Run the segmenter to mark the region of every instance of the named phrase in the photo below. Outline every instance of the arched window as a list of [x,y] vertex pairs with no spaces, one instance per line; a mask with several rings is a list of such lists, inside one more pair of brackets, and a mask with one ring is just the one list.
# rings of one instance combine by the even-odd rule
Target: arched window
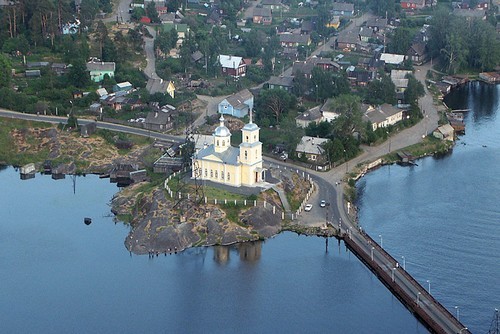
[[222,140],[222,146],[225,146],[225,140]]
[[206,168],[205,169],[205,177],[209,176],[208,175],[208,172]]
[[256,140],[256,135],[254,135],[254,140]]
[[221,179],[224,180],[224,173],[225,172],[221,171]]
[[219,178],[218,177],[218,172],[219,171],[215,170],[215,179]]
[[248,158],[248,154],[246,150],[245,149],[244,156],[246,160]]
[[227,179],[229,182],[230,178],[230,174],[231,173],[227,172]]
[[249,141],[249,137],[247,135],[246,137],[246,142],[248,142]]
[[210,170],[210,178],[213,178],[213,170]]
[[217,146],[219,146],[219,140],[217,140]]

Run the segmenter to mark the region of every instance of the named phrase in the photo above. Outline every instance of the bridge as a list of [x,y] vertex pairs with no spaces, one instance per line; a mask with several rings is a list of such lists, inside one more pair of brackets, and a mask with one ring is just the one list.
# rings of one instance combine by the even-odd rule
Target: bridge
[[468,329],[457,319],[423,287],[388,253],[375,241],[361,229],[353,229],[351,226],[344,230],[339,223],[340,237],[345,243],[348,249],[352,251],[407,308],[412,312],[419,321],[427,327],[427,329],[433,333],[470,333]]

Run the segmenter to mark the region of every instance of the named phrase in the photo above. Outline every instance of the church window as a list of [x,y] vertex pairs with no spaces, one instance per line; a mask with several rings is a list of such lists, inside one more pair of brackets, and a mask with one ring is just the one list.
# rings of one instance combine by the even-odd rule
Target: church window
[[227,172],[227,179],[229,182],[230,178],[230,174],[231,173]]
[[210,178],[213,178],[213,170],[210,170]]
[[246,137],[246,142],[248,142],[249,141],[249,137],[247,135]]
[[246,150],[245,149],[244,155],[246,160],[248,158],[248,154]]
[[225,140],[222,141],[222,146],[225,146]]
[[208,172],[206,168],[205,169],[205,177],[209,176],[208,175]]
[[219,178],[218,177],[218,172],[219,171],[215,170],[215,179]]
[[256,135],[254,135],[254,140],[256,140]]
[[217,140],[217,146],[219,146],[219,140]]
[[221,179],[224,180],[224,173],[222,170],[221,175]]

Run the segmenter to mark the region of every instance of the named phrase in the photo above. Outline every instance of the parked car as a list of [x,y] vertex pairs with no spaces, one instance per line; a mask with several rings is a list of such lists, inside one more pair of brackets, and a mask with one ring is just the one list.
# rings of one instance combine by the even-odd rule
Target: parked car
[[313,206],[312,204],[306,204],[304,208],[305,211],[307,212],[311,211],[311,210]]
[[321,200],[320,205],[320,207],[326,207],[326,201],[325,200]]

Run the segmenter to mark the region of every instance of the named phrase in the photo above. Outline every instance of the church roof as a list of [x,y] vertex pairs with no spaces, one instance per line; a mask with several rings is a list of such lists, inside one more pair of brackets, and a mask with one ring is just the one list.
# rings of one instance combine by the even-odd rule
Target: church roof
[[[224,163],[237,166],[240,164],[238,160],[239,152],[239,148],[233,147],[228,147],[225,151],[221,152],[215,152],[214,145],[211,145],[206,148],[200,150],[197,155],[197,159],[211,160],[217,161],[219,160]],[[211,159],[210,156],[214,157]]]

